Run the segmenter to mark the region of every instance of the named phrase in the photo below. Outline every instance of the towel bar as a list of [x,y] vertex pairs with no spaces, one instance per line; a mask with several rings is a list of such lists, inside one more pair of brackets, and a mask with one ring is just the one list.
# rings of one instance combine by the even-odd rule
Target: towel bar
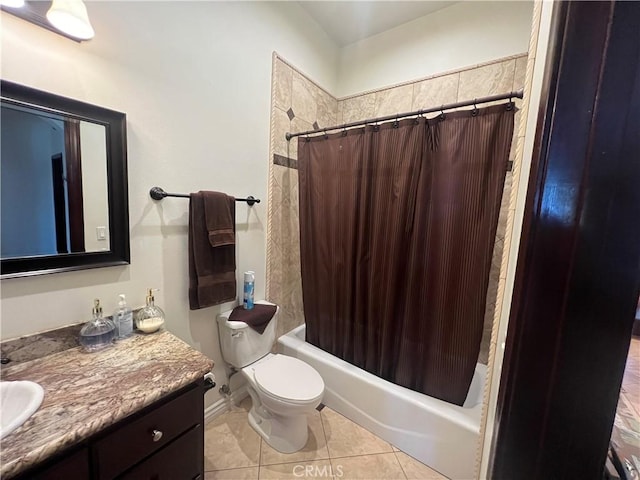
[[[189,194],[170,193],[166,192],[161,188],[156,186],[150,189],[150,197],[154,200],[161,200],[167,197],[174,197],[189,198]],[[240,201],[245,202],[250,206],[252,206],[256,203],[260,203],[260,199],[254,198],[253,196],[249,196],[245,198],[235,198],[236,201]]]

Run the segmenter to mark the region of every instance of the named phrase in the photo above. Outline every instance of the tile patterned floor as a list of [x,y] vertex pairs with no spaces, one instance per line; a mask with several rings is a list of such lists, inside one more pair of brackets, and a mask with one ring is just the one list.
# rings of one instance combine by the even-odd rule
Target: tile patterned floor
[[205,480],[313,479],[318,478],[347,480],[352,479],[385,480],[447,480],[445,477],[397,449],[388,443],[327,407],[309,415],[309,439],[304,449],[292,454],[283,454],[270,447],[247,423],[247,413],[252,401],[247,397],[241,405],[209,422],[205,431]]
[[632,478],[640,477],[640,338],[634,337],[631,341],[628,355],[613,428],[611,440],[618,453],[622,457],[627,469],[635,474]]

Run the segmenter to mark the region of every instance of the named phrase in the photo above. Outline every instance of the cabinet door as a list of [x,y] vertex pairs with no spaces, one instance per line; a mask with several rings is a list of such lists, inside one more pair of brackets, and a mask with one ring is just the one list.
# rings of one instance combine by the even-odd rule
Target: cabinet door
[[170,401],[158,406],[134,419],[130,420],[125,419],[115,430],[105,435],[94,443],[94,450],[95,468],[100,479],[111,479],[119,475],[170,443],[184,433],[203,421],[203,393],[201,389],[195,387]]
[[191,480],[203,477],[203,448],[203,429],[202,425],[198,425],[123,475],[117,478],[124,480]]
[[34,473],[28,473],[19,477],[20,479],[39,480],[87,480],[90,478],[88,448],[82,448],[82,449],[61,458],[50,465],[43,468]]

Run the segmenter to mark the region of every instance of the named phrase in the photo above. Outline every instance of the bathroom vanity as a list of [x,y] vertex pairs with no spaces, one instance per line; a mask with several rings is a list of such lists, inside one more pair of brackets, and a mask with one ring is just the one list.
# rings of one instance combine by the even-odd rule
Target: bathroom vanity
[[213,362],[170,333],[166,331],[150,335],[135,335],[99,352],[89,354],[75,348],[3,368],[1,380],[31,380],[41,385],[45,391],[44,401],[38,411],[20,427],[1,441],[2,459],[0,474],[1,478],[36,479],[71,478],[75,480],[123,478],[193,479],[203,477],[204,424],[203,375],[211,370]]

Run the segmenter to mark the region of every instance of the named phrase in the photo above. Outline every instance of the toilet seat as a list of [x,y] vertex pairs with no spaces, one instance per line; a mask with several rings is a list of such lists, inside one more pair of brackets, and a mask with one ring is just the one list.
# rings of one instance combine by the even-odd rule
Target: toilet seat
[[299,404],[311,403],[318,400],[324,394],[324,383],[319,373],[312,367],[299,359],[283,355],[275,355],[265,361],[261,362],[253,368],[254,379],[259,390],[265,395],[284,402]]

